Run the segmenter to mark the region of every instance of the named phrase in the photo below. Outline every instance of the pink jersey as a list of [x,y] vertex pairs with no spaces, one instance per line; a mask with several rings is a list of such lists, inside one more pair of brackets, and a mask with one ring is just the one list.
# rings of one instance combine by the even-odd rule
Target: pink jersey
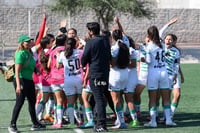
[[[41,83],[40,78],[40,76],[37,72],[37,75],[34,71],[33,73],[33,77],[32,75],[34,83],[35,84]],[[36,66],[34,66],[40,69],[40,65],[38,60],[36,60]]]
[[[48,72],[44,71],[44,69],[42,65],[41,66],[41,70],[40,68],[41,72],[40,80],[42,84],[42,86],[50,86],[51,84],[51,77],[50,72]],[[44,49],[48,51],[45,52],[45,55],[50,55],[50,54],[52,50],[50,49]]]
[[64,67],[63,67],[59,69],[56,68],[57,60],[57,59],[56,55],[57,51],[64,51],[65,47],[66,46],[61,46],[59,47],[58,47],[53,50],[52,51],[50,55],[51,61],[51,84],[64,84]]

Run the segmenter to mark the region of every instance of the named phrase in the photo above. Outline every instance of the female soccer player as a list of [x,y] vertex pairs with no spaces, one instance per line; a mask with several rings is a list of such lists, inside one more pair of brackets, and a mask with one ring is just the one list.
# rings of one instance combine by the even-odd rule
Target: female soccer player
[[170,114],[170,106],[169,87],[169,83],[168,76],[166,68],[165,63],[164,51],[162,46],[160,42],[160,39],[158,30],[156,26],[152,26],[147,30],[147,34],[150,40],[150,41],[147,46],[146,51],[146,58],[141,60],[144,61],[148,64],[148,79],[147,83],[149,94],[149,102],[151,121],[148,123],[144,124],[144,126],[149,127],[157,127],[156,116],[156,101],[157,91],[159,87],[160,91],[163,101],[165,117],[166,117],[166,123],[164,123],[168,126],[175,126],[176,124],[172,122]]
[[63,51],[65,48],[66,42],[66,38],[67,38],[65,34],[62,34],[56,37],[56,44],[54,48],[53,48],[51,53],[50,54],[47,66],[51,71],[51,86],[55,96],[56,101],[55,105],[56,109],[54,107],[54,122],[53,127],[57,127],[58,128],[62,127],[63,108],[64,99],[64,95],[63,91],[64,87],[64,68],[57,69],[56,65],[57,63],[57,52]]
[[57,59],[57,67],[58,69],[62,67],[63,64],[64,68],[64,78],[65,76],[64,85],[64,91],[67,97],[68,104],[67,106],[67,110],[69,114],[70,124],[68,127],[72,128],[75,126],[74,123],[74,104],[76,103],[78,96],[78,94],[81,94],[82,90],[82,72],[80,60],[83,52],[82,50],[75,49],[76,44],[76,40],[73,38],[68,38],[67,40],[67,44],[65,50],[59,54],[58,52],[57,54],[58,58]]
[[[178,68],[178,72],[175,81],[176,81],[174,85],[173,86],[173,96],[174,96],[172,100],[171,107],[171,113],[172,119],[175,112],[179,102],[180,96],[180,87],[181,83],[185,82],[184,81],[184,77],[180,67],[180,51],[176,46],[177,39],[176,35],[172,34],[165,35],[165,32],[169,26],[175,23],[178,19],[179,18],[173,18],[173,19],[169,21],[170,22],[166,24],[159,32],[161,39],[164,40],[165,44],[167,43],[165,42],[170,42],[172,44],[172,48],[175,50],[176,50],[177,55],[176,62],[177,65],[175,66],[179,65]],[[181,82],[180,80],[181,77]]]
[[124,120],[123,104],[121,100],[122,98],[122,92],[126,86],[128,82],[128,68],[130,55],[129,54],[129,50],[127,46],[122,40],[122,32],[119,30],[114,30],[112,34],[113,38],[116,43],[111,49],[111,53],[112,57],[110,73],[109,80],[109,86],[111,93],[111,94],[115,107],[117,118],[119,121],[117,125],[112,128],[125,128],[127,127]]
[[[51,80],[50,73],[50,69],[47,68],[47,64],[50,52],[51,52],[52,42],[50,44],[50,38],[46,36],[47,37],[42,38],[40,42],[40,44],[42,48],[42,50],[41,50],[39,55],[40,59],[39,59],[41,66],[41,75],[42,89],[42,93],[43,97],[40,101],[36,108],[36,114],[38,118],[38,120],[39,120],[43,119],[43,115],[39,115],[40,113],[43,114],[45,105],[49,99],[49,97],[52,91],[51,86]],[[51,122],[53,122],[53,118],[52,117]]]

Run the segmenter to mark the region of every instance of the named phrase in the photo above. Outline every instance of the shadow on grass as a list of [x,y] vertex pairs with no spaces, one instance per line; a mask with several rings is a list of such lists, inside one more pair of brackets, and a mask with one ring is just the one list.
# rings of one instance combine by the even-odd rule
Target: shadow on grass
[[11,101],[16,101],[16,99],[0,99],[0,102],[4,102]]
[[[181,112],[177,112],[174,117],[174,122],[178,124],[177,125],[176,127],[166,127],[165,123],[164,122],[160,122],[158,123],[158,127],[156,128],[168,128],[185,127],[195,127],[200,125],[200,113],[191,113]],[[142,116],[140,122],[139,121],[140,125],[138,127],[134,127],[134,131],[135,130],[147,129],[142,125],[145,125],[143,124],[149,122],[149,120],[147,118],[149,112],[142,112]],[[115,120],[115,118],[110,118],[112,119],[108,119],[107,122],[108,127],[114,126],[113,125],[113,124]],[[131,122],[131,118],[129,116],[128,119],[126,122],[126,123],[130,123]],[[159,113],[159,116],[161,117],[164,115],[161,113]],[[132,130],[133,128],[127,129],[124,130]]]
[[176,114],[175,113],[174,120],[178,125],[180,127],[191,127],[200,126],[200,113],[192,113],[180,112]]
[[[159,123],[157,128],[147,128],[143,126],[144,124],[145,123],[149,121],[146,119],[148,115],[148,112],[142,112],[142,118],[139,126],[137,127],[130,128],[130,127],[126,129],[122,129],[121,131],[124,132],[144,131],[144,132],[148,130],[146,129],[154,129],[151,131],[156,131],[160,132],[160,129],[170,129],[178,130],[183,127],[199,127],[200,123],[200,117],[199,113],[191,113],[179,112],[175,114],[174,119],[174,120],[177,124],[177,126],[175,127],[166,127],[164,123]],[[67,128],[67,126],[65,123],[62,128],[54,128],[52,127],[52,123],[46,123],[44,124],[48,127],[44,130],[44,132],[55,131],[67,131],[74,130],[75,128],[73,129]],[[109,132],[121,132],[119,131],[121,130],[112,129],[113,123],[114,122],[116,118],[111,118],[107,119],[107,126],[109,130]],[[31,128],[32,125],[30,124],[21,124],[17,126],[20,128]],[[90,130],[88,127],[85,131],[85,129],[80,129],[87,132],[89,132],[88,129]],[[131,121],[131,118],[127,118],[129,119],[125,122],[128,123]],[[159,113],[159,116],[162,116],[162,113]],[[108,112],[107,116],[111,115]],[[92,132],[92,127],[91,130]]]

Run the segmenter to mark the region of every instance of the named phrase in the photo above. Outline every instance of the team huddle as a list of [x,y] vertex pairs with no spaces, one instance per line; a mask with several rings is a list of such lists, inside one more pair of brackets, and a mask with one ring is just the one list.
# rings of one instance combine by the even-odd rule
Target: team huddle
[[[141,117],[141,112],[140,108],[141,100],[141,94],[146,86],[149,94],[149,122],[144,124],[145,127],[157,127],[158,117],[158,112],[160,97],[162,97],[163,115],[163,120],[167,126],[177,126],[173,121],[173,117],[177,108],[180,96],[180,85],[184,80],[180,67],[180,52],[176,45],[177,37],[173,34],[165,34],[166,29],[172,24],[176,22],[177,18],[173,19],[159,31],[156,26],[149,27],[145,38],[145,43],[141,44],[135,43],[132,38],[125,33],[117,17],[113,18],[118,26],[110,31],[103,31],[100,35],[100,26],[97,22],[87,23],[88,35],[83,39],[78,38],[76,29],[73,28],[66,30],[66,21],[62,21],[61,27],[57,36],[48,33],[48,29],[45,25],[46,18],[44,14],[43,22],[36,43],[26,35],[21,35],[19,39],[20,44],[15,54],[15,76],[14,83],[17,95],[16,104],[13,113],[9,132],[18,132],[16,125],[17,118],[25,97],[29,99],[29,110],[33,124],[31,130],[37,130],[44,129],[46,125],[39,124],[47,120],[53,123],[52,127],[59,128],[63,127],[64,122],[66,115],[68,118],[68,128],[73,128],[77,127],[85,128],[94,127],[94,132],[108,132],[106,124],[106,107],[105,98],[116,119],[114,123],[113,129],[121,129],[129,127],[135,127],[140,125]],[[129,115],[131,119],[130,123],[126,124],[124,113]],[[30,93],[26,91],[33,87],[35,92]],[[97,113],[97,123],[94,118]],[[24,68],[22,64],[28,64]],[[124,105],[128,106],[124,111]],[[173,93],[173,99],[170,98]],[[35,96],[28,96],[33,94]],[[32,80],[34,83],[32,86]]]

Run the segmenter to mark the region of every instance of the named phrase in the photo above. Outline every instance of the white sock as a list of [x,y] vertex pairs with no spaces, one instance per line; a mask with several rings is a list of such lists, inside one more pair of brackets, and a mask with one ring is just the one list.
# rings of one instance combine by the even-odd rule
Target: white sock
[[93,121],[93,117],[92,108],[90,107],[86,108],[85,109],[86,115],[88,122],[91,121]]
[[156,122],[156,107],[152,107],[151,109],[150,107],[150,114],[151,120],[152,122]]
[[45,105],[43,101],[42,101],[37,105],[36,110],[36,115],[39,121],[40,120],[41,120],[43,116],[44,107]]
[[78,109],[76,105],[74,108],[74,116],[77,122],[80,123],[81,123],[81,119],[79,110]]
[[74,109],[73,105],[69,105],[68,103],[67,107],[68,105],[67,110],[68,114],[70,122],[70,123],[74,123]]
[[60,123],[58,124],[62,123],[63,111],[63,105],[57,105],[57,123]]
[[165,108],[164,110],[166,121],[172,121],[171,118],[171,112],[170,108]]
[[137,120],[137,116],[136,111],[135,109],[131,110],[130,109],[130,113],[132,120]]
[[54,123],[52,124],[56,124],[58,120],[57,117],[57,104],[55,102],[54,107]]
[[124,116],[123,107],[120,107],[116,108],[116,114],[119,120],[120,124],[123,123],[125,123],[124,118]]
[[54,100],[53,99],[49,99],[47,103],[46,104],[46,114],[51,114],[51,112],[53,109],[54,104]]

